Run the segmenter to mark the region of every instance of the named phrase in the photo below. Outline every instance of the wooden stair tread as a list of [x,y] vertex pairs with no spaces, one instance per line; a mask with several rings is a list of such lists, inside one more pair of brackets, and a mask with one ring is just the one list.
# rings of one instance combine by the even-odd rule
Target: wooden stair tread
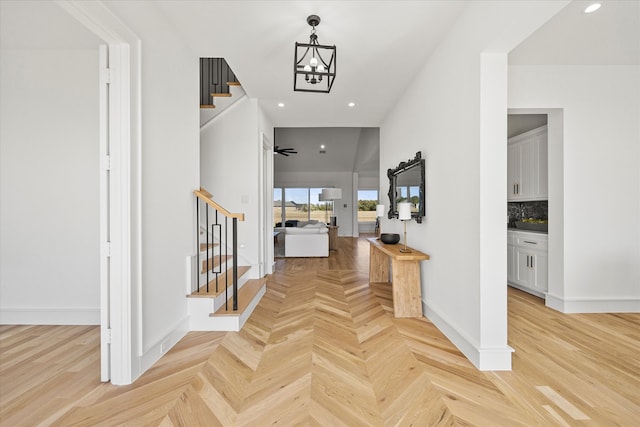
[[227,261],[233,257],[230,255],[225,256],[221,256],[215,255],[214,257],[207,260],[202,261],[201,266],[201,274],[205,274],[207,270],[207,266],[209,266],[208,270],[210,270],[219,266],[222,262]]
[[238,316],[244,312],[267,281],[267,278],[263,278],[259,279],[249,279],[238,291],[238,310],[233,312],[233,303],[231,297],[227,302],[228,309],[223,304],[215,313],[211,313],[210,316]]
[[239,82],[226,82],[228,86],[241,86],[241,83]]
[[208,105],[202,104],[201,103],[200,108],[205,109],[211,109],[216,108],[215,105]]
[[[215,276],[209,283],[209,292],[206,291],[206,284],[202,286],[196,291],[186,297],[193,297],[212,298],[222,294],[225,290],[224,284],[228,275],[229,281],[227,286],[232,286],[233,282],[232,275],[233,277],[232,267],[225,272],[221,273],[218,277],[218,292],[215,291],[215,285],[216,281]],[[238,266],[238,278],[242,277],[252,267],[246,266]]]
[[[205,243],[200,243],[200,250],[201,252],[207,250],[207,244]],[[212,248],[217,247],[220,245],[217,243],[209,243],[208,246],[208,248]]]
[[211,93],[210,95],[213,97],[230,97],[233,95],[230,93]]

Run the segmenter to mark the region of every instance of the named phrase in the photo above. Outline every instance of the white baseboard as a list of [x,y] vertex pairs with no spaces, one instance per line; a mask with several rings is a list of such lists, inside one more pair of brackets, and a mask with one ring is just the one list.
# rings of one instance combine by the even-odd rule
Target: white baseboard
[[510,346],[491,348],[482,348],[473,340],[457,329],[447,320],[445,316],[435,310],[424,301],[422,301],[423,311],[428,319],[459,349],[475,367],[482,371],[511,371],[511,357],[514,350]]
[[563,313],[640,313],[640,299],[634,298],[565,298],[547,293],[545,301],[546,306]]
[[19,324],[50,325],[100,325],[100,311],[99,307],[91,308],[16,308],[0,307],[0,324],[8,324],[15,325]]
[[188,333],[189,329],[189,317],[185,316],[169,333],[146,348],[143,353],[139,358],[140,373],[144,373],[150,368],[168,351]]

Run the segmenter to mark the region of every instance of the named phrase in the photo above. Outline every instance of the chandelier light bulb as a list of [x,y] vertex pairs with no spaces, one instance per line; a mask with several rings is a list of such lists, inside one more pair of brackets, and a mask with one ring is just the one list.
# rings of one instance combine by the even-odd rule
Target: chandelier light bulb
[[304,71],[307,72],[311,72],[311,66],[309,65],[305,65],[304,67]]
[[310,60],[310,66],[312,67],[316,67],[318,63],[317,59],[314,57],[313,56]]
[[318,72],[324,72],[325,70],[324,66],[321,63],[317,68]]

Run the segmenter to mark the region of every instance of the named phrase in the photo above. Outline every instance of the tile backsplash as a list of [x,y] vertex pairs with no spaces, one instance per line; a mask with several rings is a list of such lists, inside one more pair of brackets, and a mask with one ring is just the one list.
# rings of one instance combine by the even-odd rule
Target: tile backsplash
[[515,221],[524,218],[542,219],[547,220],[548,218],[548,201],[531,201],[529,202],[509,202],[508,207],[509,227],[515,226]]

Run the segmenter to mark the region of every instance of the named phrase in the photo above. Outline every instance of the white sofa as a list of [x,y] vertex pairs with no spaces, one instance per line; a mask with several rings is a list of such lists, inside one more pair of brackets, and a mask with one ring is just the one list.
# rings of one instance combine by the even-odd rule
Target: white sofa
[[329,246],[328,229],[324,223],[318,222],[305,225],[301,227],[285,227],[285,257],[329,257]]

